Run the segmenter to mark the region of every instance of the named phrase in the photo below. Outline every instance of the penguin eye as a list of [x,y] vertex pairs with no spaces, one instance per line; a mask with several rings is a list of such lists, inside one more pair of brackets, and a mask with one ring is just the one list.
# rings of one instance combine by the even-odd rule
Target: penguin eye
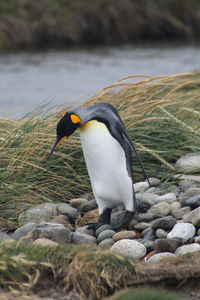
[[80,123],[81,125],[81,121],[79,117],[75,114],[71,114],[70,116],[71,120],[74,124]]

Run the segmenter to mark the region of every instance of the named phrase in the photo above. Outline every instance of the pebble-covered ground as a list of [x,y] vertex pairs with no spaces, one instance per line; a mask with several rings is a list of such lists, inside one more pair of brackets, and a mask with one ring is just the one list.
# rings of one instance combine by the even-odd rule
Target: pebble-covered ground
[[[72,199],[67,203],[45,203],[32,207],[19,215],[19,222],[24,225],[20,227],[13,233],[0,232],[0,240],[6,239],[23,240],[34,245],[44,245],[55,246],[61,243],[88,244],[97,245],[103,249],[109,249],[118,253],[132,257],[135,261],[143,260],[149,263],[159,262],[164,257],[173,257],[196,251],[200,251],[200,177],[197,173],[192,175],[183,175],[181,180],[176,180],[176,184],[170,184],[170,181],[162,182],[157,178],[150,178],[151,187],[146,181],[140,182],[134,184],[137,202],[137,211],[134,217],[130,223],[128,229],[115,232],[113,228],[123,217],[125,212],[121,211],[113,210],[111,218],[111,224],[102,226],[95,231],[87,228],[86,223],[97,221],[98,217],[97,204],[91,192],[78,198]],[[175,166],[178,171],[185,168],[200,167],[200,151],[183,157],[178,160]]]

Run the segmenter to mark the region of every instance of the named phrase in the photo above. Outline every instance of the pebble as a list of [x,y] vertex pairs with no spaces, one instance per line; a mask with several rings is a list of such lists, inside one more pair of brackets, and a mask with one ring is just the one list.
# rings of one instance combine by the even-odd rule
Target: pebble
[[30,208],[24,212],[21,213],[18,218],[19,223],[24,222],[28,223],[29,222],[37,222],[35,223],[43,222],[47,222],[51,220],[54,216],[58,214],[56,208],[57,207],[56,204],[50,203],[44,203]]
[[182,245],[182,244],[179,240],[173,239],[158,239],[154,241],[154,249],[157,253],[164,252],[169,252],[174,253],[176,249]]
[[34,222],[29,222],[24,225],[20,227],[14,232],[12,237],[16,240],[21,240],[19,239],[27,235],[36,225],[36,223]]
[[196,230],[193,224],[187,223],[177,223],[169,233],[168,232],[167,238],[171,239],[176,238],[182,238],[184,242],[185,242],[194,236]]
[[107,229],[112,229],[111,225],[110,224],[106,224],[101,226],[95,231],[95,236],[97,236],[103,231]]
[[186,205],[188,205],[193,209],[194,209],[200,206],[200,194],[195,196],[194,196],[190,198],[185,201]]
[[151,206],[155,204],[156,202],[157,197],[159,196],[153,193],[136,193],[136,195],[135,195],[137,200],[141,201]]
[[171,203],[175,201],[176,201],[176,194],[171,192],[169,193],[168,193],[164,195],[158,196],[156,199],[157,204],[158,202],[162,202],[162,201],[164,202]]
[[144,235],[144,239],[152,241],[154,241],[156,238],[155,232],[151,229],[148,233]]
[[72,231],[73,229],[73,227],[70,222],[67,216],[63,215],[59,215],[57,216],[56,216],[52,219],[49,221],[52,223],[62,224],[70,230]]
[[87,202],[82,204],[79,208],[79,210],[78,208],[79,212],[84,212],[84,213],[96,208],[97,208],[97,205],[96,200],[92,199],[94,200],[87,201]]
[[83,198],[75,198],[71,200],[68,202],[72,205],[71,206],[78,209],[81,205],[88,202],[89,201]]
[[200,152],[193,152],[195,153],[190,153],[183,156],[178,159],[175,164],[175,169],[182,172],[189,171],[194,173],[198,170],[199,172],[200,166]]
[[176,223],[177,222],[175,218],[171,216],[167,216],[165,217],[159,218],[153,221],[152,220],[151,226],[153,230],[155,230],[159,228],[160,228],[167,231],[167,230],[171,230],[174,226]]
[[140,222],[149,222],[155,219],[157,217],[152,213],[148,212],[146,213],[141,213],[136,216],[136,219]]
[[77,233],[85,234],[89,235],[94,236],[94,229],[88,229],[88,227],[86,224],[85,226],[79,227],[74,231]]
[[185,205],[186,200],[194,196],[200,195],[200,188],[189,188],[189,189],[179,196],[179,200],[182,206]]
[[154,215],[159,217],[168,215],[170,211],[170,207],[169,203],[165,202],[160,202],[156,204],[151,207],[148,211],[149,212],[153,213]]
[[157,238],[162,239],[163,238],[167,238],[167,232],[164,230],[160,228],[159,227],[156,231],[156,234]]
[[196,236],[195,238],[194,236],[194,241],[195,243],[199,243],[200,245],[200,236]]
[[96,243],[96,238],[93,236],[81,233],[76,232],[72,234],[72,242],[75,244],[96,244],[97,242]]
[[105,239],[112,238],[115,233],[115,231],[110,229],[107,229],[105,230],[100,233],[99,234],[97,238],[97,243],[99,243],[103,241]]
[[151,187],[155,187],[159,185],[160,185],[160,179],[154,177],[150,177],[149,179],[148,177],[150,184]]
[[134,187],[134,189],[135,193],[140,192],[145,192],[149,187],[149,186],[148,182],[144,182],[146,181],[142,182],[138,182],[133,185]]
[[124,239],[133,239],[137,237],[137,233],[134,231],[128,231],[125,230],[118,232],[113,235],[112,237],[114,241],[118,241]]
[[141,233],[142,238],[143,237],[150,232],[153,233],[154,232],[151,227],[144,229]]
[[128,227],[129,230],[133,230],[136,224],[138,224],[138,222],[136,218],[133,218],[130,223]]
[[44,222],[39,224],[38,224],[32,229],[31,234],[32,239],[35,240],[39,238],[46,238],[54,241],[55,242],[62,244],[65,243],[70,243],[71,241],[71,234],[70,230],[63,225],[62,224],[50,223]]
[[90,211],[89,211],[82,216],[83,217],[78,218],[77,223],[78,226],[83,226],[87,224],[89,222],[97,222],[99,217],[99,213],[98,209],[94,209]]
[[176,215],[177,210],[181,208],[181,206],[180,202],[176,201],[172,203],[171,202],[170,208],[171,214],[174,218]]
[[199,227],[200,227],[200,207],[199,207],[195,209],[186,215],[184,216],[183,217],[184,222],[188,222],[193,224],[194,226]]
[[176,211],[174,210],[173,212],[173,216],[177,219],[182,219],[182,217],[190,212],[191,210],[190,206],[184,206],[186,207],[182,207],[176,210]]
[[142,239],[138,239],[137,241],[143,244],[145,247],[147,251],[148,252],[152,251],[154,248],[154,242],[150,240],[144,238]]
[[74,223],[77,215],[78,210],[67,203],[58,203],[57,206],[57,210],[59,214],[61,214],[66,215],[69,219],[70,221]]
[[151,227],[151,224],[144,222],[140,222],[138,223],[134,226],[135,231],[136,230],[141,231],[147,228]]
[[102,249],[110,249],[115,243],[115,241],[111,238],[107,238],[109,239],[106,239],[99,243],[98,246]]
[[39,238],[37,239],[33,242],[34,247],[35,246],[52,246],[54,247],[58,245],[59,244],[51,240],[44,238]]
[[176,255],[169,252],[161,252],[163,253],[159,253],[152,256],[146,261],[149,263],[157,263],[161,262],[161,260],[165,258],[165,259],[168,258],[175,258],[176,256]]
[[144,245],[134,240],[127,239],[123,239],[116,242],[110,249],[112,251],[122,255],[131,257],[134,261],[138,261],[143,258],[146,254],[146,249]]
[[185,245],[184,245],[178,248],[177,249],[175,253],[177,255],[183,255],[188,253],[197,252],[195,251],[200,251],[200,245],[197,243],[191,243],[193,244]]
[[125,211],[115,211],[117,212],[113,212],[111,215],[111,222],[110,220],[111,227],[115,228],[115,226],[116,226],[121,222],[124,217],[125,213]]

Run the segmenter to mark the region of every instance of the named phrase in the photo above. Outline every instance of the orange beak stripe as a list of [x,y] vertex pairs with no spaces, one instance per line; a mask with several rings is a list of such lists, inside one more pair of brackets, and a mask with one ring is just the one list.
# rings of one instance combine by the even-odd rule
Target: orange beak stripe
[[66,138],[66,136],[64,137],[59,141],[55,147],[55,150],[58,146],[58,145],[62,143]]

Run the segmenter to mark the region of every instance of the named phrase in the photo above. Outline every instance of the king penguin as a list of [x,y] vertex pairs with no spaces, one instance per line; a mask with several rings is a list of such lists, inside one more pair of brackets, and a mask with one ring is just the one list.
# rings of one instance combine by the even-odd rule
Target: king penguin
[[49,154],[50,157],[53,152],[63,140],[73,134],[75,130],[79,128],[82,147],[85,160],[94,196],[98,206],[99,212],[99,218],[97,223],[90,223],[87,227],[96,229],[105,224],[110,224],[110,218],[112,209],[116,207],[124,206],[126,211],[123,220],[113,229],[127,228],[135,213],[136,209],[136,202],[133,184],[132,165],[132,151],[134,151],[136,156],[139,161],[147,181],[149,181],[142,163],[134,146],[130,139],[123,123],[116,109],[110,103],[99,103],[89,106],[76,107],[65,113],[57,125],[57,139]]

